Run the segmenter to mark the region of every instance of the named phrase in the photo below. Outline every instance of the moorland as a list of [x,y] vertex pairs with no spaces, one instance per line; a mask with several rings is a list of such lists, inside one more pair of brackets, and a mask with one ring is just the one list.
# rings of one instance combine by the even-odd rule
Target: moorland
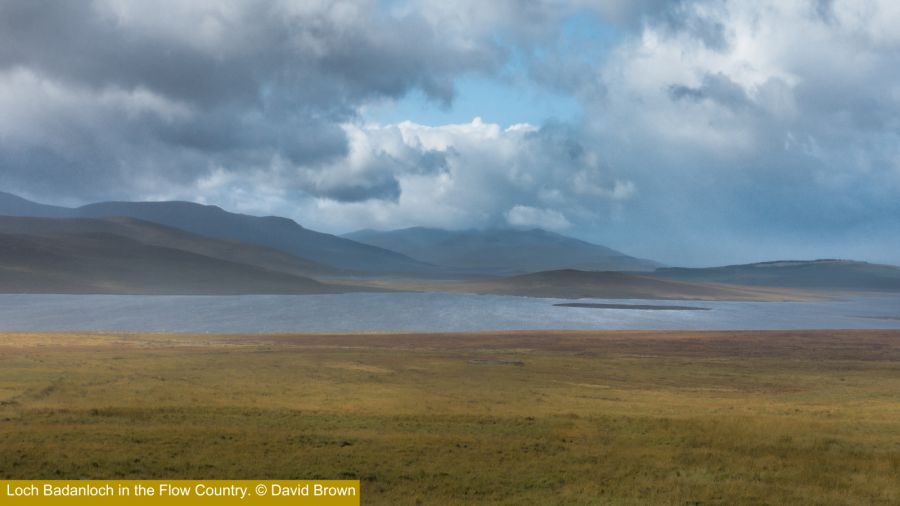
[[364,504],[668,504],[893,504],[900,491],[896,478],[900,467],[900,330],[740,332],[550,331],[447,334],[270,334],[0,333],[0,475],[6,479],[147,478],[338,478],[361,479]]

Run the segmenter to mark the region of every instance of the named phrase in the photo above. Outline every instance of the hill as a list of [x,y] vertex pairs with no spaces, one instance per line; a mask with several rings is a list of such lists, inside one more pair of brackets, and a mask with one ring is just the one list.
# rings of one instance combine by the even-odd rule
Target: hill
[[73,210],[69,208],[41,204],[33,202],[12,194],[0,192],[0,215],[15,216],[50,217],[70,217]]
[[400,253],[417,249],[452,237],[459,233],[446,230],[421,227],[413,227],[405,229],[384,232],[370,229],[366,229],[342,235],[340,237],[379,247]]
[[651,278],[616,272],[591,272],[572,270],[559,270],[534,273],[480,281],[452,282],[379,282],[329,281],[329,283],[344,284],[407,291],[425,291],[503,295],[529,297],[573,299],[588,298],[612,299],[724,300],[739,301],[811,301],[832,300],[826,296],[815,292],[780,288],[753,287],[706,283],[698,283]]
[[128,237],[152,245],[182,250],[214,258],[302,276],[323,276],[330,277],[346,275],[346,271],[298,257],[270,247],[228,239],[215,239],[181,230],[173,227],[127,217],[87,218],[43,218],[8,216],[0,216],[0,234],[49,234],[99,232]]
[[632,257],[612,249],[540,229],[450,232],[445,230],[416,227],[388,232],[365,230],[341,236],[361,242],[398,252],[420,261],[442,266],[463,269],[486,270],[498,272],[535,272],[569,268],[594,271],[651,271],[664,265],[657,262]]
[[58,218],[97,218],[118,216],[135,218],[165,225],[213,238],[235,240],[267,246],[299,257],[342,269],[388,272],[425,272],[440,271],[433,266],[419,262],[401,254],[373,246],[306,229],[290,219],[272,216],[258,217],[227,212],[218,207],[187,202],[106,202],[91,204],[74,209],[62,207],[37,204],[7,193],[0,192],[0,215],[53,217]]
[[151,245],[129,238],[107,233],[90,232],[69,234],[0,234],[0,293],[60,293],[226,295],[249,294],[322,294],[355,291],[319,283],[313,279],[212,258],[181,250]]
[[781,261],[708,268],[661,268],[652,273],[642,274],[651,277],[694,282],[736,284],[742,285],[810,289],[841,290],[845,291],[892,292],[900,291],[900,267],[845,260],[817,260],[815,261]]

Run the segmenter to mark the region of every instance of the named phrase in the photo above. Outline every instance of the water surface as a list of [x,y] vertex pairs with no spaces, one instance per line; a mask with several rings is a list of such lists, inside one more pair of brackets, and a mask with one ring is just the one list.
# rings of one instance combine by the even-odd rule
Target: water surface
[[[31,331],[63,330],[234,333],[312,331],[325,332],[404,331],[468,331],[566,329],[727,330],[849,329],[900,329],[900,321],[871,318],[900,317],[900,297],[853,297],[837,302],[734,302],[690,301],[692,305],[711,309],[707,311],[674,311],[561,307],[553,306],[570,300],[441,293],[355,293],[338,295],[156,296],[86,295],[0,295],[0,330]],[[648,300],[584,299],[578,303],[611,304],[642,304],[684,306],[686,301]]]

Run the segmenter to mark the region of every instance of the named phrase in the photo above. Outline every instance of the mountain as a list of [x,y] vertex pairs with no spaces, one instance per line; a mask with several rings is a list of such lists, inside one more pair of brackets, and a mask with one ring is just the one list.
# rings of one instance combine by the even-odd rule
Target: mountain
[[816,260],[814,261],[780,261],[707,268],[661,268],[651,273],[641,274],[652,277],[695,282],[704,282],[776,287],[854,291],[891,292],[900,291],[900,267],[845,260]]
[[332,280],[328,282],[338,285],[359,286],[417,292],[441,292],[487,294],[545,298],[577,299],[581,298],[624,299],[716,300],[749,301],[812,301],[831,300],[825,295],[809,291],[781,288],[740,286],[708,283],[698,283],[652,278],[617,272],[591,272],[572,270],[561,270],[534,273],[479,281],[447,282],[384,281],[366,281]]
[[0,193],[0,215],[19,216],[35,216],[65,218],[95,218],[119,216],[135,218],[165,225],[213,238],[235,240],[267,246],[306,259],[342,269],[388,272],[427,272],[440,271],[435,267],[395,252],[322,233],[306,229],[290,219],[272,216],[258,217],[227,212],[218,207],[186,202],[107,202],[92,204],[73,209],[69,208],[37,204],[7,193]]
[[342,237],[398,252],[420,261],[442,266],[455,268],[489,270],[500,272],[535,272],[568,268],[595,271],[651,271],[664,265],[657,262],[632,257],[612,249],[539,229],[523,231],[513,230],[452,232],[444,230],[417,227],[407,229],[384,232],[365,230],[343,235]]
[[152,245],[182,250],[214,258],[302,276],[338,277],[346,275],[346,271],[294,256],[279,250],[265,246],[228,239],[215,239],[181,230],[177,228],[127,217],[85,218],[43,218],[8,216],[0,216],[0,234],[49,234],[99,232],[127,237]]
[[398,252],[414,250],[452,237],[459,233],[445,230],[420,227],[414,227],[405,229],[383,232],[370,229],[366,229],[342,235],[340,237]]
[[357,291],[320,283],[313,279],[212,258],[181,250],[151,245],[127,237],[106,233],[89,232],[69,234],[0,234],[0,293],[58,293],[228,295],[261,293],[270,294],[321,294]]
[[41,204],[33,202],[12,194],[0,192],[0,215],[14,216],[53,217],[69,217],[72,210],[68,208]]

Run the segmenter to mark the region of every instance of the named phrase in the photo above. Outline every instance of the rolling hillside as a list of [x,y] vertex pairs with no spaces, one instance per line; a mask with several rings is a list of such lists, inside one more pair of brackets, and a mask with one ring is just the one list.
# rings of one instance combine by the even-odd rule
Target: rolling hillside
[[135,218],[165,225],[213,238],[237,240],[271,247],[299,257],[342,269],[389,272],[427,272],[440,271],[433,266],[412,259],[399,253],[306,229],[290,219],[272,216],[258,217],[227,212],[218,207],[186,202],[106,202],[91,204],[74,209],[62,207],[37,204],[7,193],[0,192],[0,215],[17,216],[33,216],[63,218],[97,218],[118,216]]
[[652,273],[642,274],[651,277],[694,282],[734,284],[756,286],[874,292],[893,292],[900,291],[900,267],[845,260],[817,260],[815,261],[782,261],[709,268],[661,268]]
[[345,275],[346,271],[298,257],[273,248],[240,241],[224,239],[215,239],[184,231],[180,229],[132,218],[120,217],[94,218],[42,218],[7,216],[0,216],[0,234],[49,234],[99,232],[128,237],[152,245],[182,250],[222,260],[240,263],[296,275],[314,277],[319,276],[332,277]]
[[397,252],[411,251],[451,238],[459,233],[440,229],[420,227],[413,227],[405,229],[384,232],[370,229],[361,230],[339,236],[345,238]]
[[169,294],[201,295],[274,294],[317,294],[340,293],[359,290],[321,284],[313,279],[212,258],[181,250],[151,245],[129,238],[107,233],[90,232],[71,234],[0,234],[0,293]]
[[651,271],[664,265],[657,262],[632,257],[612,249],[539,229],[523,231],[517,230],[476,231],[453,232],[444,230],[417,227],[387,232],[364,230],[341,236],[357,241],[398,252],[418,260],[437,265],[461,269],[489,270],[500,273],[535,272],[570,268],[589,271]]

